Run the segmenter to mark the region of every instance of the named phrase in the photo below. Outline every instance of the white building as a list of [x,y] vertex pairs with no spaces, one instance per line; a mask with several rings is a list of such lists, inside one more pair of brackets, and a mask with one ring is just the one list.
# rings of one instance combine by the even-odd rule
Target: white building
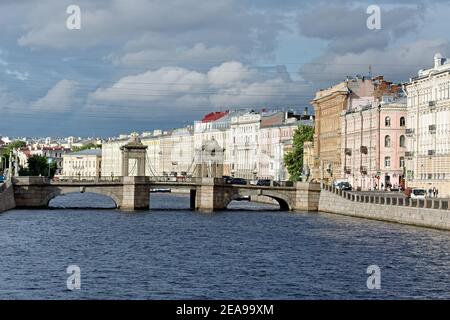
[[[298,120],[296,117],[288,118],[286,112],[277,112],[279,113],[269,116],[263,116],[259,135],[258,148],[258,172],[257,177],[263,179],[269,179],[279,181],[285,181],[289,179],[289,175],[284,163],[284,157],[287,151],[291,149],[293,142],[293,138],[295,131],[299,125],[304,125],[313,126],[313,120]],[[271,120],[275,117],[275,121]],[[263,118],[269,118],[266,120]]]
[[236,115],[231,118],[231,135],[226,149],[231,149],[230,161],[231,165],[231,175],[248,179],[255,179],[257,176],[259,168],[259,150],[258,145],[261,120],[261,113],[249,112],[242,115]]
[[73,153],[63,155],[63,167],[62,176],[67,177],[76,177],[80,178],[89,177],[100,177],[101,173],[102,159],[102,149],[89,149]]
[[[195,175],[200,172],[199,165],[203,162],[201,158],[205,147],[214,144],[220,152],[220,171],[223,175],[239,177],[250,179],[261,178],[284,180],[289,178],[284,163],[284,155],[291,145],[295,129],[301,124],[313,125],[313,120],[309,119],[300,120],[291,114],[280,111],[279,112],[259,113],[252,111],[241,110],[235,111],[212,112],[208,114],[201,120],[195,122],[193,127],[175,129],[170,132],[164,132],[156,130],[141,137],[141,142],[148,147],[146,151],[146,166],[145,175],[150,176],[177,175]],[[122,158],[120,147],[127,143],[129,137],[124,135],[122,139],[115,140],[104,143],[102,149],[102,176],[122,176]]]
[[438,53],[434,58],[434,67],[429,69],[419,71],[417,76],[413,78],[404,86],[407,96],[407,142],[408,151],[406,155],[407,161],[407,186],[428,188],[437,187],[440,196],[450,196],[450,63]]

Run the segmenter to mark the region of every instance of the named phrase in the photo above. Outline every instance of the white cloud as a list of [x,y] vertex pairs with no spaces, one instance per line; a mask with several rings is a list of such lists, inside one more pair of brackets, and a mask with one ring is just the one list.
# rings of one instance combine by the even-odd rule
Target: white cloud
[[5,73],[8,75],[12,75],[12,76],[16,77],[16,79],[23,81],[27,80],[29,76],[29,73],[27,72],[22,72],[15,70],[6,69]]
[[450,57],[450,42],[447,40],[419,40],[413,42],[407,43],[378,50],[374,49],[370,49],[358,54],[352,53],[340,54],[326,54],[316,59],[310,64],[305,65],[300,72],[303,78],[319,84],[341,81],[348,75],[350,76],[359,74],[367,76],[369,69],[371,65],[373,75],[384,75],[387,80],[399,82],[404,82],[408,81],[410,77],[416,76],[419,69],[428,68],[432,66],[434,54],[439,52]]
[[137,104],[148,107],[146,109],[139,108],[137,112],[154,112],[160,110],[167,113],[167,106],[180,110],[198,107],[208,108],[227,107],[231,108],[269,106],[274,104],[281,106],[298,103],[298,95],[306,93],[310,88],[306,85],[291,81],[274,73],[271,79],[267,79],[267,75],[260,73],[256,70],[235,61],[231,61],[212,68],[208,72],[202,73],[178,67],[166,67],[153,71],[148,71],[138,75],[124,77],[109,87],[101,88],[90,94],[89,102],[90,106],[122,103],[132,114],[133,108]]
[[195,43],[192,47],[178,48],[173,44],[158,48],[157,47],[138,51],[133,51],[125,53],[123,56],[117,57],[109,57],[116,64],[127,66],[145,66],[146,68],[157,67],[161,66],[161,64],[168,64],[182,66],[186,66],[193,65],[202,67],[216,64],[225,61],[227,61],[238,58],[239,54],[239,49],[233,46],[224,47],[222,46],[215,46],[209,47],[202,43]]
[[79,84],[77,81],[64,79],[58,82],[55,86],[48,90],[47,94],[43,97],[32,103],[32,110],[36,111],[61,112],[66,112],[71,111],[80,104],[81,100],[77,95],[79,88]]

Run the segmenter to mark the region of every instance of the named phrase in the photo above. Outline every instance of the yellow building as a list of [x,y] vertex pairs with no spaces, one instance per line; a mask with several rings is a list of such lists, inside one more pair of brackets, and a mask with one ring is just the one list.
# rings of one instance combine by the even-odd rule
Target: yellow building
[[314,164],[312,172],[312,177],[316,179],[321,179],[322,177],[326,180],[331,180],[335,177],[341,177],[341,158],[340,153],[341,135],[340,116],[347,106],[347,100],[349,93],[347,82],[343,82],[328,89],[317,92],[315,98],[311,103],[314,107],[315,111],[314,153]]

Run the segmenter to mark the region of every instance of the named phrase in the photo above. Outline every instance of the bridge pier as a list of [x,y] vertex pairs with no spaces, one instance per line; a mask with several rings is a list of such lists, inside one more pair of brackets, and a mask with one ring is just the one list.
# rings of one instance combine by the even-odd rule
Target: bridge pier
[[301,182],[297,182],[295,185],[295,196],[294,207],[290,210],[303,211],[318,211],[321,189],[319,183]]
[[129,211],[138,210],[149,210],[149,206],[150,202],[149,197],[149,188],[147,179],[143,176],[127,176],[123,178],[123,190],[122,201],[119,207],[122,210],[131,210]]
[[195,209],[200,211],[207,212],[212,212],[218,210],[224,210],[230,201],[231,194],[229,188],[225,183],[224,179],[220,178],[202,178],[201,183],[197,188],[195,202]]

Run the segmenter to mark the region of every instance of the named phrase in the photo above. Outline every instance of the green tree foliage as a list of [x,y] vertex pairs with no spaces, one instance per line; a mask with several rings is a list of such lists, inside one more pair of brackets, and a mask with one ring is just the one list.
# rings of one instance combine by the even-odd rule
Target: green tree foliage
[[[48,158],[44,156],[34,155],[28,159],[28,168],[22,168],[18,171],[20,176],[49,176],[49,169]],[[53,178],[57,169],[57,165],[55,161],[50,164],[50,177]]]
[[293,149],[289,152],[285,154],[284,159],[285,164],[290,175],[290,181],[300,181],[301,179],[303,167],[303,152],[304,142],[313,141],[314,128],[309,126],[304,125],[300,125],[296,130],[294,134],[293,141]]
[[7,147],[4,147],[0,154],[0,157],[3,157],[1,161],[6,161],[5,168],[8,168],[9,162],[9,158],[10,152],[14,149],[21,148],[26,146],[26,144],[24,141],[16,140],[18,141],[14,141],[6,146]]
[[84,150],[90,149],[94,149],[101,148],[101,145],[98,145],[93,143],[89,143],[79,147],[73,147],[72,150],[74,152],[78,152]]

